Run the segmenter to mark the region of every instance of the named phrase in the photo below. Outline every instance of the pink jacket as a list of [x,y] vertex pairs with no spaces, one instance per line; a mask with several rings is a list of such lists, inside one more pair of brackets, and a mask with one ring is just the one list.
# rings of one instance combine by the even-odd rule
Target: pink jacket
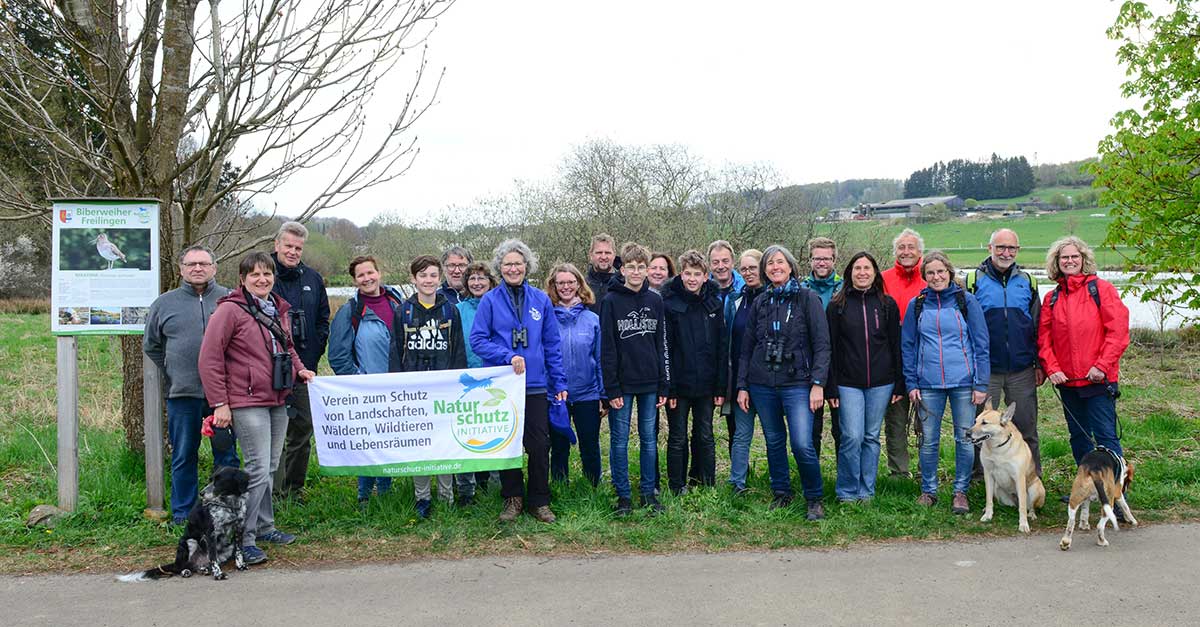
[[[269,348],[272,338],[270,333],[239,305],[248,303],[240,287],[218,301],[218,305],[208,322],[200,349],[199,362],[200,376],[209,405],[227,404],[233,409],[245,407],[271,407],[283,405],[291,390],[273,390],[272,385],[273,362]],[[289,303],[271,294],[287,339],[287,351],[291,355],[294,376],[304,369],[291,341],[290,322],[288,315]]]

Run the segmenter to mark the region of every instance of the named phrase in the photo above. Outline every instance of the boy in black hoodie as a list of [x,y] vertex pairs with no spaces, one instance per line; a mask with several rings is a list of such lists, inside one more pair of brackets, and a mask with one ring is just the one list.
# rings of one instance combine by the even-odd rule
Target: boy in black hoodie
[[668,478],[670,491],[677,495],[685,492],[689,450],[687,430],[689,410],[692,416],[693,475],[702,485],[711,486],[715,484],[715,446],[712,424],[713,408],[721,406],[726,385],[727,337],[724,331],[723,301],[716,282],[708,279],[708,265],[704,255],[693,249],[680,256],[678,263],[681,273],[668,283],[663,292],[666,327],[667,350],[672,359],[672,368],[667,405],[668,425]]
[[605,392],[610,403],[610,463],[614,487],[618,497],[616,512],[618,516],[628,515],[632,510],[628,460],[630,418],[635,398],[638,408],[640,487],[642,505],[657,513],[663,509],[657,500],[657,440],[655,436],[656,409],[665,403],[669,385],[669,365],[664,332],[663,304],[660,296],[649,290],[646,274],[651,254],[646,247],[630,242],[622,250],[624,283],[613,282],[601,305],[601,359]]
[[[432,256],[422,255],[414,259],[409,267],[417,292],[395,309],[388,371],[397,372],[427,371],[466,368],[466,343],[458,310],[438,291],[442,279],[440,262]],[[431,511],[431,476],[415,476],[413,479],[417,513],[422,518],[429,518]],[[439,497],[448,504],[453,502],[453,475],[437,475]]]

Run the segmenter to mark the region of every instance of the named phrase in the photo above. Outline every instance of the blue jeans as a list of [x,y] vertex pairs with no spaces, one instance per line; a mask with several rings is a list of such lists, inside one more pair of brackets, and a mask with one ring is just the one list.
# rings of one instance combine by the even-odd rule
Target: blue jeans
[[836,491],[837,499],[844,500],[866,499],[874,497],[880,452],[880,433],[885,413],[894,389],[892,384],[867,388],[838,386],[839,404],[840,439],[834,440],[838,443]]
[[[168,436],[171,447],[171,490],[170,503],[172,520],[179,521],[187,518],[198,497],[198,456],[203,418],[212,413],[205,399],[188,397],[167,398]],[[225,466],[240,467],[235,445],[222,453],[214,450],[214,466]]]
[[[1115,399],[1105,391],[1091,386],[1087,388],[1059,387],[1064,407],[1064,411],[1070,435],[1070,444],[1076,464],[1095,447],[1089,435],[1094,437],[1098,444],[1123,456],[1123,451],[1116,432],[1116,422]],[[1088,396],[1081,395],[1081,391]]]
[[379,495],[385,494],[390,490],[393,479],[392,477],[380,477],[358,476],[358,499],[361,501],[366,500],[371,496],[372,492],[377,486]]
[[732,415],[735,426],[732,434],[730,454],[730,474],[729,483],[736,489],[745,488],[747,479],[750,451],[754,429],[754,419],[757,414],[752,400],[749,411],[743,411],[736,401],[733,402]]
[[947,389],[920,389],[923,407],[918,406],[918,414],[922,420],[923,440],[919,453],[919,463],[921,475],[921,488],[924,493],[935,494],[938,487],[937,469],[938,465],[941,421],[948,401],[951,409],[955,444],[955,469],[954,492],[966,492],[970,482],[974,458],[974,447],[967,434],[975,419],[975,406],[972,402],[972,387],[960,387]]
[[639,456],[640,478],[639,488],[642,495],[652,495],[656,493],[658,480],[657,465],[657,442],[655,425],[657,421],[657,392],[650,392],[636,395],[624,395],[624,403],[621,409],[611,409],[609,413],[610,431],[610,464],[614,488],[618,497],[631,498],[631,487],[628,469],[628,447],[630,435],[630,420],[634,402],[636,399],[638,414]]
[[785,440],[789,440],[801,479],[804,496],[807,500],[819,499],[824,495],[818,458],[813,442],[813,414],[809,406],[810,387],[806,385],[783,387],[773,387],[751,384],[748,391],[759,414],[767,446],[767,455],[772,491],[776,494],[791,495],[790,472],[787,461]]

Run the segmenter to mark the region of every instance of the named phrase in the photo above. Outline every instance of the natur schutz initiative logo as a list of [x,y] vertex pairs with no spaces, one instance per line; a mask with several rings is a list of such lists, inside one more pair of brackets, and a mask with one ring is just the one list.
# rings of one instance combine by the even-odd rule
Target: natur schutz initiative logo
[[468,451],[483,454],[495,452],[508,446],[516,435],[519,416],[516,407],[504,391],[492,387],[492,377],[477,379],[464,372],[460,377],[460,382],[463,386],[463,394],[455,401],[434,400],[434,414],[451,417],[451,430],[458,444]]

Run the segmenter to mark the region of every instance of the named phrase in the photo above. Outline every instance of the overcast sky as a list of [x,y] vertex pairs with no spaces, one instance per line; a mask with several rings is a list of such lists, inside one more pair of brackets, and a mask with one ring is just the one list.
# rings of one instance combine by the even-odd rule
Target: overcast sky
[[[447,70],[437,101],[416,127],[421,152],[409,173],[321,216],[342,216],[363,225],[386,210],[414,219],[513,189],[513,180],[548,180],[571,145],[602,138],[625,144],[680,143],[711,164],[759,161],[772,163],[789,184],[856,178],[901,178],[937,160],[1023,154],[1038,164],[1092,157],[1114,113],[1125,105],[1118,91],[1124,75],[1115,58],[1116,45],[1104,36],[1120,5],[1104,0],[772,2],[645,1],[461,0],[444,15],[429,39],[429,67]],[[306,204],[314,189],[296,179],[260,205],[276,201],[281,215]],[[412,73],[402,70],[391,77],[396,93],[380,95],[378,107],[402,97]]]

